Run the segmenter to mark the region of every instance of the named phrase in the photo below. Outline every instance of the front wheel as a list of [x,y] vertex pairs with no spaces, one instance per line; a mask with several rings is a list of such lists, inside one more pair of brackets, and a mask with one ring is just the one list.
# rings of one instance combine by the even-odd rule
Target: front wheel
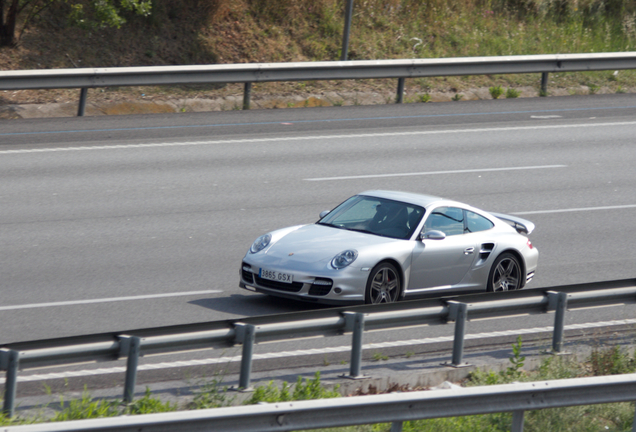
[[521,268],[518,260],[512,253],[503,253],[496,259],[490,271],[487,286],[487,291],[503,291],[516,290],[521,288]]
[[379,264],[372,269],[367,284],[365,296],[365,304],[393,303],[397,301],[401,292],[401,279],[400,274],[394,265],[386,262]]

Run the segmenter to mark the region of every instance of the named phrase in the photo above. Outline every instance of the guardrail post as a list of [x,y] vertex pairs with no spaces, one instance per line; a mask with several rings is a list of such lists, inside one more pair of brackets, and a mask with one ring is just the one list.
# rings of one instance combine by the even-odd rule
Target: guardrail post
[[85,112],[87,96],[87,92],[88,88],[83,87],[80,92],[80,96],[78,108],[78,112],[77,116],[84,116]]
[[134,398],[134,390],[136,383],[138,362],[140,351],[140,346],[141,338],[134,336],[123,335],[119,336],[120,344],[120,356],[127,355],[127,366],[125,380],[123,399],[123,403],[131,403]]
[[511,432],[523,432],[524,422],[524,411],[514,411],[513,414]]
[[342,376],[347,378],[356,379],[364,378],[361,372],[362,348],[362,342],[364,330],[364,314],[360,313],[344,312],[343,314],[345,318],[345,331],[352,331],[352,346],[351,353],[350,372],[348,376]]
[[543,72],[541,78],[541,87],[539,96],[547,96],[547,92],[548,76],[549,75],[548,72]]
[[455,322],[455,332],[454,336],[452,360],[451,363],[443,363],[443,365],[454,367],[465,367],[469,365],[462,362],[464,346],[465,327],[468,305],[465,303],[461,303],[453,301],[449,301],[448,303],[450,310],[448,319]]
[[402,432],[403,428],[403,422],[399,421],[395,421],[397,422],[393,422],[391,426],[390,432]]
[[565,321],[565,317],[567,306],[567,293],[548,291],[548,310],[555,310],[555,317],[553,333],[552,353],[557,354],[562,353]]
[[636,432],[636,409],[635,412],[633,423],[632,432]]
[[250,109],[251,99],[251,95],[252,83],[250,82],[246,82],[244,86],[243,111],[244,110],[248,110]]
[[400,104],[403,103],[403,99],[405,84],[405,78],[399,78],[398,81],[397,93],[396,98],[396,103]]
[[237,342],[242,343],[242,353],[239,383],[238,390],[250,390],[251,369],[252,365],[253,347],[255,340],[255,325],[240,323],[234,323],[237,331]]
[[15,402],[17,386],[17,379],[19,364],[19,352],[14,350],[2,349],[0,352],[0,361],[1,369],[6,370],[5,390],[3,412],[8,418],[13,417],[15,408]]

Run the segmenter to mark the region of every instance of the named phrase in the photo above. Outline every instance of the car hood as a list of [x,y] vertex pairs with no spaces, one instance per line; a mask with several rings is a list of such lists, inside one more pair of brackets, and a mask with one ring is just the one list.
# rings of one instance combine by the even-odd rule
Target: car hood
[[339,253],[349,249],[355,249],[362,252],[365,248],[394,243],[400,240],[363,233],[316,224],[303,226],[285,235],[268,248],[265,254],[272,258],[282,258],[299,262],[312,263],[331,259]]

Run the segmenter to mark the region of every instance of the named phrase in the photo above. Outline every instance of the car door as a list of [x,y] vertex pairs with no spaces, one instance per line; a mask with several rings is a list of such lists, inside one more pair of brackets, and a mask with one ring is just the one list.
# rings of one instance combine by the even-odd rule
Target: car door
[[413,249],[409,285],[408,290],[413,292],[449,288],[460,283],[470,269],[476,257],[479,253],[478,246],[479,238],[467,231],[465,210],[457,207],[439,207],[428,212],[424,225],[424,233],[434,230],[445,233],[445,238],[441,239],[425,238],[417,242]]

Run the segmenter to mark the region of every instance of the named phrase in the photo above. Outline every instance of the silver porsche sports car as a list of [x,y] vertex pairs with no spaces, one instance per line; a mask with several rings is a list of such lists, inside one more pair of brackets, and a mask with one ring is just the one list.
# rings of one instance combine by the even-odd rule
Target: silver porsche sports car
[[534,228],[534,223],[512,216],[486,212],[458,202],[432,196],[390,191],[368,191],[349,198],[332,210],[321,212],[319,221],[314,224],[294,226],[273,231],[256,239],[243,259],[240,270],[240,287],[275,296],[331,304],[366,303],[387,303],[424,294],[478,291],[501,291],[522,289],[533,277],[538,263],[538,252],[527,237]]

